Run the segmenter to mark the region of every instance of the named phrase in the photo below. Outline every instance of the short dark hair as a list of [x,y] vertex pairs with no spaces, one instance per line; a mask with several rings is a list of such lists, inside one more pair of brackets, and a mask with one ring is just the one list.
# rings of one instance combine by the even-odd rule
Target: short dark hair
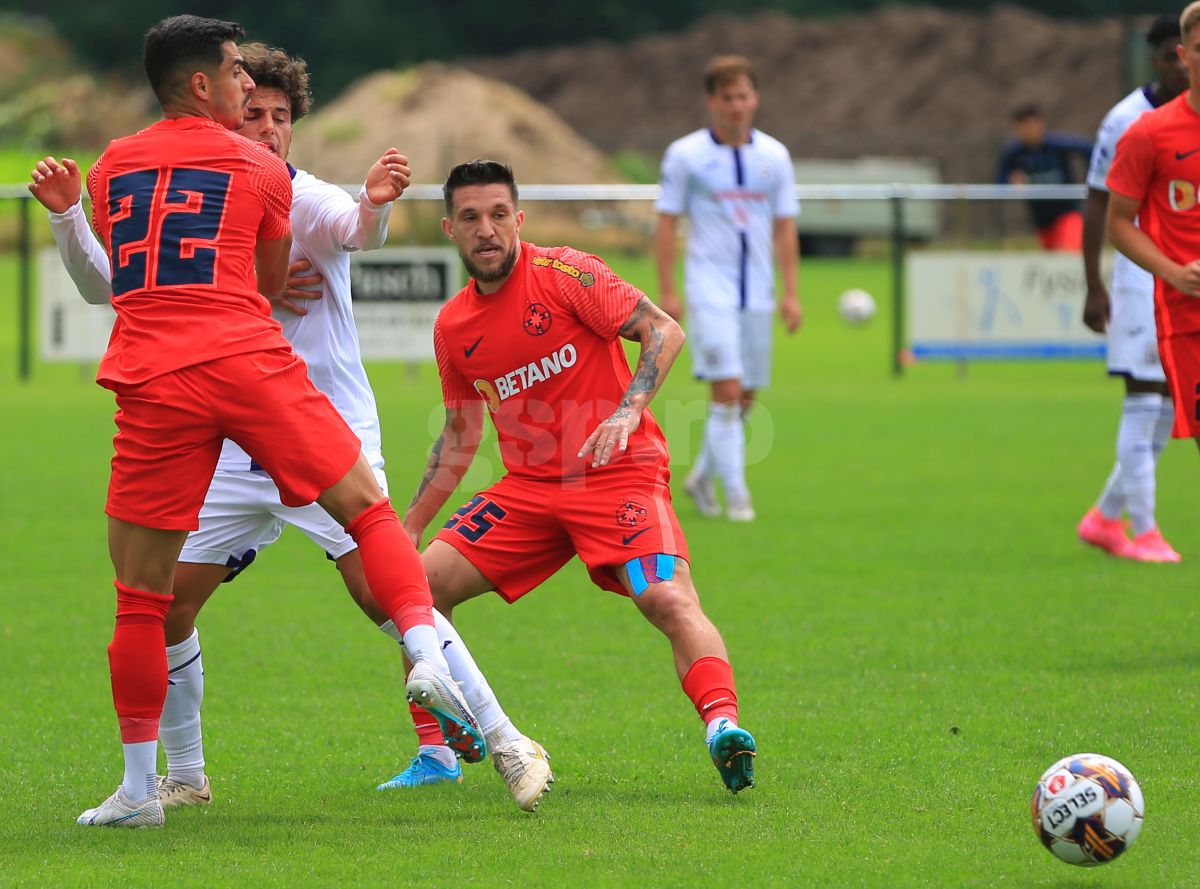
[[1028,102],[1020,105],[1015,108],[1012,113],[1012,120],[1017,123],[1033,118],[1040,118],[1044,116],[1038,103]]
[[1163,41],[1174,38],[1177,42],[1181,36],[1179,16],[1164,13],[1156,17],[1148,28],[1145,36],[1147,44],[1152,48],[1157,48]]
[[453,213],[453,196],[455,191],[462,187],[476,185],[503,184],[509,188],[515,206],[518,199],[518,189],[512,169],[507,165],[499,162],[483,159],[476,159],[469,162],[457,165],[451,171],[443,187],[445,206],[448,214]]
[[244,36],[244,29],[237,23],[189,15],[180,15],[162,19],[145,34],[143,62],[148,79],[160,105],[164,105],[176,97],[197,67],[218,67],[223,59],[223,45],[227,42],[239,42]]
[[704,75],[704,82],[705,90],[708,95],[715,95],[717,90],[736,82],[738,78],[744,76],[748,78],[752,86],[757,90],[757,79],[752,65],[745,57],[738,55],[722,55],[714,58],[707,64]]
[[312,98],[309,86],[309,75],[306,62],[302,59],[290,57],[285,51],[257,42],[240,44],[239,49],[245,61],[245,69],[255,83],[256,88],[266,87],[280,90],[288,100],[293,123],[308,113]]

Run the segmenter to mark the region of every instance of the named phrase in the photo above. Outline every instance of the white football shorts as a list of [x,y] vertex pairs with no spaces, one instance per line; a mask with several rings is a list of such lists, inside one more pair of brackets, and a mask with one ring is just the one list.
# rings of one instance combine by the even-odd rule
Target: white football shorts
[[1111,313],[1107,334],[1107,364],[1109,373],[1147,382],[1165,382],[1165,375],[1159,359],[1154,314],[1153,295],[1140,288],[1114,288],[1111,294]]
[[[189,534],[179,558],[181,562],[227,565],[232,568],[245,567],[253,557],[278,539],[287,525],[294,526],[335,560],[356,548],[356,544],[337,521],[316,503],[301,507],[288,507],[281,504],[278,489],[266,472],[256,471],[238,472],[216,471],[199,515],[199,528]],[[372,468],[385,495],[388,490],[386,477],[381,467]]]
[[688,343],[691,349],[694,373],[697,379],[708,381],[740,379],[745,390],[758,390],[765,388],[769,382],[771,354],[773,339],[773,312],[740,310],[736,307],[718,307],[699,305],[689,307]]

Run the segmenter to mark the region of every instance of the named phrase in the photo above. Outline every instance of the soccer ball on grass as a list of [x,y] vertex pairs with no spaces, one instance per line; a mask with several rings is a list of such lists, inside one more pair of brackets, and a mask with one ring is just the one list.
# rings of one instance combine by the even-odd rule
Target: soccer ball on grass
[[1140,833],[1144,812],[1144,801],[1140,787],[1126,768],[1114,759],[1097,754],[1084,753],[1066,757],[1048,768],[1035,786],[1031,802],[1031,813],[1034,830],[1048,850],[1063,861],[1082,866],[1095,866],[1109,862],[1127,850]]
[[875,299],[865,290],[855,288],[844,291],[838,298],[838,310],[843,319],[851,325],[861,325],[866,323],[874,316],[876,309]]

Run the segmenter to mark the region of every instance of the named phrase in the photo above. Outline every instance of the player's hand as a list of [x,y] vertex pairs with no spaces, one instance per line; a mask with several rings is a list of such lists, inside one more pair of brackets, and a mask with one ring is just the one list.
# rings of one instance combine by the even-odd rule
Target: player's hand
[[627,451],[629,436],[640,424],[641,411],[630,407],[619,407],[612,415],[597,427],[584,443],[576,456],[586,459],[590,455],[593,466],[599,467],[607,464]]
[[32,182],[28,185],[28,189],[42,205],[52,212],[62,213],[81,200],[81,176],[77,164],[71,159],[65,158],[60,162],[52,156],[48,156],[37,162],[31,174]]
[[678,323],[681,323],[683,319],[683,308],[682,303],[676,293],[672,292],[664,291],[660,295],[659,303],[660,309]]
[[1103,285],[1097,285],[1088,289],[1085,299],[1082,318],[1085,325],[1096,333],[1104,333],[1107,329],[1111,314],[1111,307],[1109,293]]
[[1191,297],[1200,297],[1200,260],[1194,260],[1184,265],[1179,267],[1178,271],[1168,279],[1171,284],[1182,293]]
[[365,182],[366,197],[372,204],[381,205],[398,199],[411,182],[411,170],[408,165],[408,159],[393,146],[369,169]]
[[420,552],[424,528],[416,528],[402,522],[405,534],[412,543],[417,551]]
[[323,291],[310,289],[323,283],[323,276],[312,269],[311,263],[306,259],[301,259],[289,265],[287,282],[285,288],[279,296],[272,300],[273,304],[281,307],[294,314],[302,316],[308,313],[297,301],[314,300],[323,298]]
[[785,297],[780,302],[780,313],[783,320],[788,334],[792,334],[803,325],[803,311],[799,301],[795,296]]

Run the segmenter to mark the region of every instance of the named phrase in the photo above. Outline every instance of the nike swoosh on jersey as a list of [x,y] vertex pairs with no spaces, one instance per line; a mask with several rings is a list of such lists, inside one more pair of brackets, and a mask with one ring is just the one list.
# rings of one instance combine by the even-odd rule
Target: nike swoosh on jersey
[[1175,159],[1178,161],[1183,160],[1192,155],[1200,152],[1200,148],[1184,152],[1175,152]]
[[482,334],[470,347],[464,347],[464,355],[466,358],[470,358],[483,339]]
[[651,527],[646,527],[622,538],[622,545],[629,545],[638,537],[651,529]]

